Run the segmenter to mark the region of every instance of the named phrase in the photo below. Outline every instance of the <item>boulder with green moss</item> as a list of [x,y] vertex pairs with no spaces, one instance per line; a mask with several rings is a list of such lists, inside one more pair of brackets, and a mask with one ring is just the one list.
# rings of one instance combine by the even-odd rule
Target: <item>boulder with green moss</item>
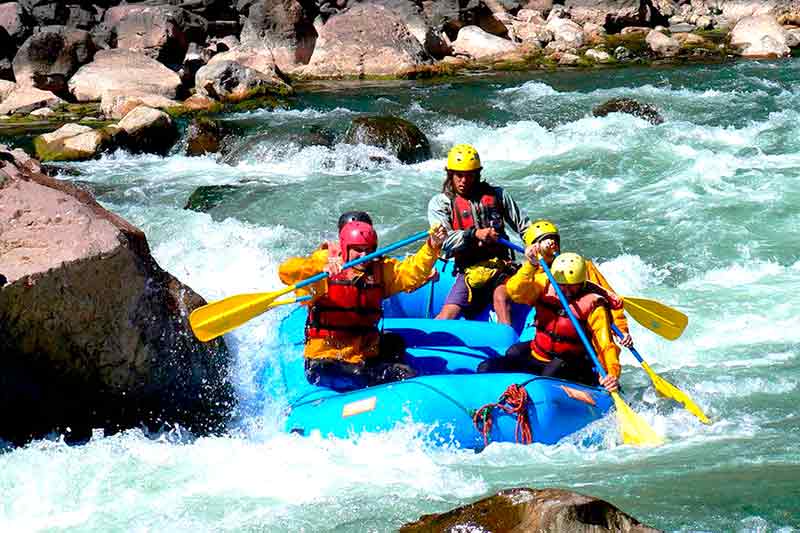
[[372,117],[361,117],[354,119],[345,135],[344,141],[349,144],[363,144],[380,147],[385,149],[397,157],[403,163],[415,163],[431,158],[431,150],[429,140],[417,126],[406,120],[392,116],[374,116]]
[[111,147],[115,138],[114,131],[108,128],[96,129],[86,126],[72,123],[63,126],[56,131],[38,136],[33,141],[37,157],[43,161],[74,161],[92,159]]

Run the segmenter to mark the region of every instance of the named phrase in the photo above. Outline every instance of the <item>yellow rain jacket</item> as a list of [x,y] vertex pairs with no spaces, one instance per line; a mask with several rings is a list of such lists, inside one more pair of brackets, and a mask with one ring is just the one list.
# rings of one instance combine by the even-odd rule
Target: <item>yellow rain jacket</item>
[[[377,278],[383,280],[385,299],[401,291],[412,291],[420,287],[428,280],[439,253],[426,242],[417,253],[401,261],[386,257],[378,259],[382,272]],[[380,334],[355,334],[330,338],[307,338],[304,353],[305,357],[311,359],[331,359],[351,363],[361,363],[367,358],[379,356]],[[283,283],[290,285],[312,276],[322,271],[328,260],[328,249],[318,249],[309,257],[296,257],[290,258],[279,266],[279,277]],[[312,305],[317,297],[327,292],[327,281],[323,280],[307,287],[305,294],[312,293],[312,299],[308,304]]]
[[[596,266],[590,260],[586,260],[587,280],[615,294],[618,294],[611,287],[610,285]],[[625,334],[629,334],[629,328],[627,319],[624,312],[624,308],[612,309],[611,312],[614,324]]]
[[[613,341],[610,325],[611,316],[608,309],[603,306],[599,306],[590,313],[587,322],[592,333],[591,342],[605,371],[619,378],[621,372],[619,357],[620,349]],[[526,261],[522,267],[507,281],[506,286],[509,297],[515,302],[535,306],[540,296],[546,292],[549,281],[544,271]]]

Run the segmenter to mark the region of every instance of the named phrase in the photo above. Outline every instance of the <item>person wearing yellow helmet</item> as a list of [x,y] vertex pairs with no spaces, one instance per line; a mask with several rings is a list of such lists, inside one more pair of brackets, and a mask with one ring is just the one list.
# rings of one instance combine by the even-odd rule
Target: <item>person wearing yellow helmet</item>
[[440,224],[448,230],[448,236],[443,245],[443,251],[446,257],[454,259],[457,275],[454,285],[436,319],[456,319],[462,314],[469,317],[476,315],[492,302],[499,323],[511,324],[511,303],[504,286],[505,281],[516,269],[509,250],[497,242],[499,237],[507,238],[507,227],[521,236],[530,224],[529,219],[522,214],[517,204],[506,191],[481,180],[482,165],[479,154],[472,145],[458,144],[449,151],[445,168],[446,174],[441,193],[431,198],[428,207],[429,224]]
[[[556,256],[560,251],[560,234],[556,225],[551,221],[542,219],[533,222],[524,234],[523,239],[527,247],[533,247],[531,253],[536,257],[542,257],[548,266],[552,266]],[[618,342],[623,346],[629,348],[633,347],[633,340],[629,331],[629,325],[623,309],[612,309],[613,322],[625,336]],[[587,259],[586,263],[587,281],[599,286],[612,293],[617,294],[593,262]]]
[[532,341],[513,344],[503,357],[485,360],[478,368],[478,372],[522,372],[564,379],[591,385],[598,382],[610,392],[618,390],[621,367],[619,363],[619,348],[612,340],[610,309],[622,308],[622,301],[615,295],[588,281],[587,274],[588,270],[587,261],[576,253],[563,253],[553,260],[551,272],[570,305],[570,309],[581,324],[607,374],[603,379],[599,378],[578,333],[563,309],[561,302],[545,273],[538,266],[538,250],[531,246],[526,251],[527,262],[507,282],[508,293],[513,301],[534,306],[536,311],[536,332]]

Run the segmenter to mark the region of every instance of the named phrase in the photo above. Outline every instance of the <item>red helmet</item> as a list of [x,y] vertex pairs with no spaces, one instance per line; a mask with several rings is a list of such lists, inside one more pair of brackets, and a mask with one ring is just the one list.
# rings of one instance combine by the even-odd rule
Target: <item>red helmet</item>
[[349,252],[349,248],[353,246],[365,246],[370,248],[374,251],[377,247],[378,243],[378,238],[373,226],[365,222],[353,221],[345,224],[342,228],[339,234],[340,247],[343,258],[347,260]]

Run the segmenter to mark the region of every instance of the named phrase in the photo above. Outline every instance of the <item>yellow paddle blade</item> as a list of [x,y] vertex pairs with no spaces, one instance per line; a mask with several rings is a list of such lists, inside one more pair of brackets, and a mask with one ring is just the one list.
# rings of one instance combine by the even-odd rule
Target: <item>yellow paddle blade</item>
[[195,309],[190,315],[189,319],[190,325],[197,338],[204,343],[238,327],[269,309],[278,305],[291,302],[283,299],[279,304],[275,299],[295,289],[295,284],[280,290],[269,293],[239,294],[217,301]]
[[611,393],[616,407],[618,423],[625,443],[640,446],[659,446],[664,442],[662,437],[643,419],[627,405],[618,392]]
[[681,336],[688,323],[688,317],[679,311],[656,301],[647,299],[630,297],[623,297],[625,310],[640,324],[663,337],[669,340],[674,340]]
[[651,378],[652,382],[658,393],[679,403],[686,409],[694,415],[705,424],[711,424],[710,420],[699,407],[693,401],[687,394],[683,392],[668,381],[658,375],[651,369],[647,363],[642,362],[643,367]]

